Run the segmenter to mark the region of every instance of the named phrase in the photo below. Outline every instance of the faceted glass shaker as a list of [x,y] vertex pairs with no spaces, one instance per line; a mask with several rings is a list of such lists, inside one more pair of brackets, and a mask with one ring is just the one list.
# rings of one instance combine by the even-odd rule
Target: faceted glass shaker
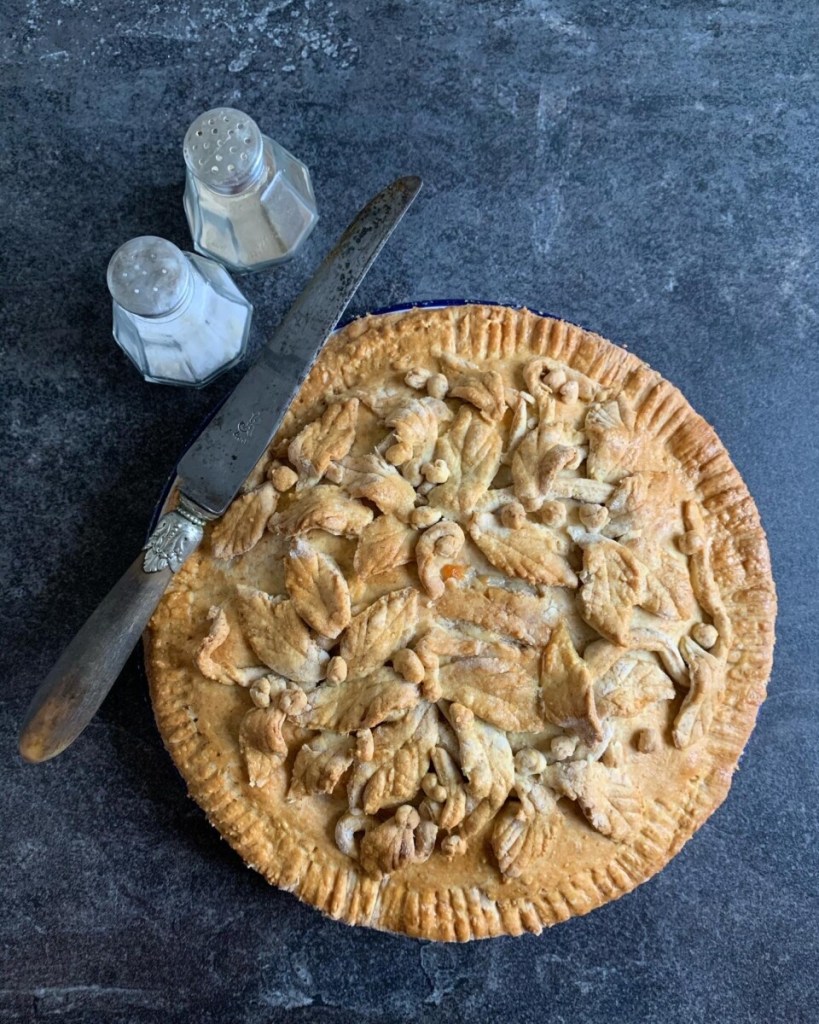
[[142,236],[128,241],[116,251],[108,264],[107,281],[113,300],[113,333],[116,341],[147,381],[201,387],[237,362],[245,352],[253,307],[239,291],[223,267],[200,256],[183,252],[170,242],[154,236]]
[[219,261],[235,272],[257,270],[289,259],[312,231],[319,218],[309,173],[305,165],[272,139],[263,135],[251,117],[233,108],[223,107],[206,112],[192,123],[185,136],[183,151],[187,169],[184,206],[196,251]]

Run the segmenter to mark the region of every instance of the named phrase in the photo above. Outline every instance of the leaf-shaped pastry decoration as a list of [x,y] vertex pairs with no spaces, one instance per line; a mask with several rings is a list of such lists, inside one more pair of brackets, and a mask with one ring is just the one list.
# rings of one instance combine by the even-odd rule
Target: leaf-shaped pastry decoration
[[276,707],[265,708],[253,708],[244,715],[239,729],[239,751],[244,760],[248,774],[249,784],[254,787],[264,786],[281,766],[287,754],[287,747],[282,735],[281,728],[286,715]]
[[620,538],[647,568],[646,581],[641,608],[667,619],[688,619],[694,616],[696,603],[688,570],[683,559],[662,546],[664,538],[678,533],[682,523],[678,481],[669,472],[635,472],[620,480],[606,503],[610,517],[602,532],[607,537]]
[[639,821],[642,813],[642,797],[622,770],[610,769],[601,763],[583,760],[565,764],[553,765],[544,773],[550,785],[562,795],[575,800],[592,827],[602,834],[616,841],[624,841]]
[[486,825],[503,805],[514,782],[514,759],[508,739],[505,733],[478,719],[471,710],[452,702],[447,712],[447,717],[457,737],[461,770],[467,780],[466,789],[472,808],[460,827],[461,836],[469,838]]
[[373,761],[357,764],[353,786],[363,786],[362,805],[365,813],[374,814],[383,808],[398,805],[414,798],[429,767],[430,757],[438,738],[438,714],[434,706],[422,702],[407,712],[402,719],[378,727],[373,733],[374,745]]
[[312,547],[305,539],[298,538],[285,559],[285,585],[298,615],[320,635],[332,639],[336,638],[349,623],[351,618],[350,595],[346,580],[333,559]]
[[436,447],[436,457],[445,461],[449,471],[449,476],[446,482],[433,488],[428,497],[430,505],[465,514],[469,514],[489,487],[499,467],[502,444],[501,434],[497,427],[484,421],[477,412],[466,406],[462,406],[448,432],[440,438]]
[[559,472],[568,466],[576,465],[578,460],[578,450],[570,445],[552,443],[551,439],[544,440],[544,433],[538,430],[533,430],[523,439],[513,457],[511,466],[513,489],[516,497],[527,511],[534,511],[549,499]]
[[601,716],[622,717],[633,717],[655,702],[674,699],[675,693],[673,683],[656,663],[629,657],[619,659],[595,684],[595,699],[597,708]]
[[416,456],[426,452],[428,458],[432,454],[438,435],[440,423],[452,420],[452,413],[443,401],[430,397],[424,398],[412,398],[402,402],[385,417],[385,424],[394,431],[397,442],[405,446]]
[[641,440],[635,441],[633,433],[633,414],[627,404],[614,400],[590,406],[585,419],[585,429],[589,444],[587,459],[587,473],[593,480],[616,481],[633,469],[633,462],[640,452]]
[[313,794],[330,793],[335,789],[342,777],[354,760],[355,748],[354,740],[347,736],[340,736],[329,733],[322,733],[303,744],[298,753],[292,768],[290,785],[287,795],[287,801],[296,800]]
[[350,674],[354,676],[363,676],[384,663],[397,650],[405,646],[415,632],[419,611],[418,592],[410,587],[384,595],[353,618],[341,638],[340,656],[346,661]]
[[636,471],[618,480],[606,502],[610,515],[610,520],[604,531],[607,536],[618,537],[628,533],[650,536],[656,533],[657,526],[661,525],[666,531],[679,529],[680,514],[679,483],[671,473],[663,472]]
[[483,513],[472,518],[468,525],[469,534],[490,563],[510,576],[515,576],[534,584],[574,587],[578,586],[578,579],[561,550],[565,552],[565,542],[558,534],[547,527],[527,522],[517,529],[510,529],[501,525],[491,513]]
[[612,540],[601,539],[585,546],[583,557],[582,586],[578,595],[578,610],[587,623],[603,636],[614,643],[628,646],[628,634],[633,608],[640,603],[644,595],[645,579],[645,570],[642,564],[629,549]]
[[315,484],[324,476],[331,462],[339,460],[348,454],[355,438],[359,403],[356,397],[344,402],[330,404],[320,418],[305,426],[289,445],[288,456],[289,460],[299,473],[298,489]]
[[449,392],[450,397],[464,400],[477,408],[484,419],[492,424],[502,419],[507,407],[504,382],[501,374],[496,369],[484,372],[465,375],[457,379]]
[[366,580],[413,561],[417,532],[391,515],[383,515],[378,517],[361,532],[354,558],[354,569],[359,579]]
[[546,854],[554,838],[559,817],[556,811],[556,801],[552,800],[552,810],[527,816],[521,804],[516,801],[509,802],[495,819],[491,839],[491,844],[501,872],[505,878],[518,878]]
[[211,547],[214,557],[222,559],[228,559],[248,552],[258,543],[264,532],[268,521],[275,510],[278,496],[272,483],[268,482],[234,500],[223,517],[214,525],[211,535]]
[[318,485],[307,491],[283,511],[274,513],[269,522],[269,528],[275,533],[296,535],[319,529],[336,536],[357,537],[373,518],[373,512],[363,504],[351,498],[341,489],[332,485]]
[[298,615],[292,602],[284,599],[275,600],[268,594],[247,586],[239,586],[237,590],[239,618],[245,635],[253,650],[263,663],[281,675],[300,683],[315,683],[325,677],[328,654],[316,644],[309,631]]
[[534,732],[544,729],[545,721],[539,710],[537,679],[523,667],[517,650],[509,644],[493,644],[487,653],[480,656],[462,658],[440,666],[439,677],[443,699],[457,702],[473,711],[479,718],[500,729],[517,732]]
[[653,524],[656,514],[656,505],[649,500],[648,474],[635,472],[620,479],[614,487],[605,502],[609,512],[609,519],[602,532],[606,535],[615,539],[628,534],[638,534]]
[[403,805],[397,809],[394,816],[387,821],[368,830],[361,841],[359,860],[364,871],[375,879],[392,873],[411,863],[422,863],[430,857],[433,851],[438,829],[434,822],[421,820],[417,811],[409,805]]
[[704,649],[689,637],[683,637],[679,647],[689,670],[690,686],[673,724],[672,735],[676,747],[683,749],[700,740],[708,731],[724,687],[725,666],[723,661]]
[[415,706],[421,699],[418,687],[405,681],[388,667],[382,667],[369,675],[334,685],[325,684],[309,692],[307,708],[296,717],[297,723],[305,728],[330,730],[340,733],[348,733],[375,726],[385,721],[393,719],[403,712]]
[[401,476],[395,467],[391,465],[379,454],[373,453],[368,455],[348,458],[343,462],[344,470],[343,483],[350,496],[371,500],[383,513],[391,513],[401,520],[406,521],[414,507],[416,495],[412,484]]
[[208,633],[198,648],[195,658],[196,665],[207,679],[227,685],[237,684],[245,687],[268,673],[268,668],[257,665],[257,660],[238,630],[232,630],[226,614],[222,608],[215,606],[209,610],[208,617],[212,624]]
[[676,557],[661,549],[647,553],[647,545],[630,546],[647,567],[644,592],[640,601],[640,607],[653,614],[669,620],[687,619],[693,617],[696,609],[696,604],[689,575]]
[[466,622],[506,635],[531,646],[543,646],[548,642],[553,625],[557,622],[558,612],[550,599],[511,591],[501,587],[488,587],[484,588],[448,586],[436,605],[436,614],[441,618]]
[[565,622],[562,618],[553,631],[542,656],[540,680],[541,686],[540,696],[544,717],[556,725],[573,731],[590,747],[602,739],[602,729],[595,704],[590,671],[576,650]]

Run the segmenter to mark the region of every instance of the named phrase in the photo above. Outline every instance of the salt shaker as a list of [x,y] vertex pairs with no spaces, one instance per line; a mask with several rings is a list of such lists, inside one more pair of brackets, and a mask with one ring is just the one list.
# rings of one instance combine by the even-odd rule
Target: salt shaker
[[115,252],[108,265],[107,282],[113,301],[113,332],[116,341],[148,381],[200,387],[237,362],[245,351],[253,308],[220,265],[195,254],[183,252],[170,242],[156,236],[141,236],[128,241]]
[[315,199],[309,173],[305,165],[272,139],[262,134],[254,120],[235,108],[221,107],[205,112],[191,124],[185,136],[183,150],[187,170],[184,206],[196,251],[219,261],[235,272],[257,270],[289,259],[312,231],[318,219]]

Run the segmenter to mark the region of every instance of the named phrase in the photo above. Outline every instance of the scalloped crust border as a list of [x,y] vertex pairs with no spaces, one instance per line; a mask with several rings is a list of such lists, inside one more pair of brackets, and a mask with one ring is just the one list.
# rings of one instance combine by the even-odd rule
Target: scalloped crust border
[[712,537],[721,529],[722,554],[714,559],[715,576],[736,632],[723,700],[704,743],[714,760],[709,774],[683,791],[678,801],[653,801],[641,825],[604,868],[583,871],[555,890],[538,892],[525,899],[490,899],[476,887],[407,888],[398,875],[375,882],[351,867],[344,871],[312,858],[312,849],[284,824],[268,819],[216,770],[216,748],[200,733],[185,706],[192,681],[182,673],[157,672],[149,627],[145,644],[151,696],[160,733],[194,800],[239,855],[269,881],[338,920],[432,940],[455,941],[532,932],[589,911],[628,892],[660,870],[725,799],[740,756],[754,726],[772,666],[776,597],[766,540],[753,499],[715,432],[691,407],[679,391],[636,356],[598,336],[567,322],[504,306],[463,305],[435,309],[423,308],[354,320],[329,341],[282,424],[284,432],[331,387],[346,386],[388,357],[392,364],[422,341],[467,358],[492,360],[516,354],[550,355],[609,387],[622,389],[635,404],[638,428],[664,440],[685,471],[709,515],[706,524]]

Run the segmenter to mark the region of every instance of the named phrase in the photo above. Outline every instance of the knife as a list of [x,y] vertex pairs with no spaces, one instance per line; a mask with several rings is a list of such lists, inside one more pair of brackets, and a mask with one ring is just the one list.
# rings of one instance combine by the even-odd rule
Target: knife
[[397,180],[376,196],[358,214],[296,300],[253,365],[182,458],[178,468],[179,505],[161,518],[142,552],[85,623],[36,692],[19,735],[19,751],[26,761],[38,764],[63,752],[85,728],[110,690],[174,574],[201,542],[205,522],[221,517],[268,446],[295,395],[364,276],[419,191],[421,179],[411,175]]

